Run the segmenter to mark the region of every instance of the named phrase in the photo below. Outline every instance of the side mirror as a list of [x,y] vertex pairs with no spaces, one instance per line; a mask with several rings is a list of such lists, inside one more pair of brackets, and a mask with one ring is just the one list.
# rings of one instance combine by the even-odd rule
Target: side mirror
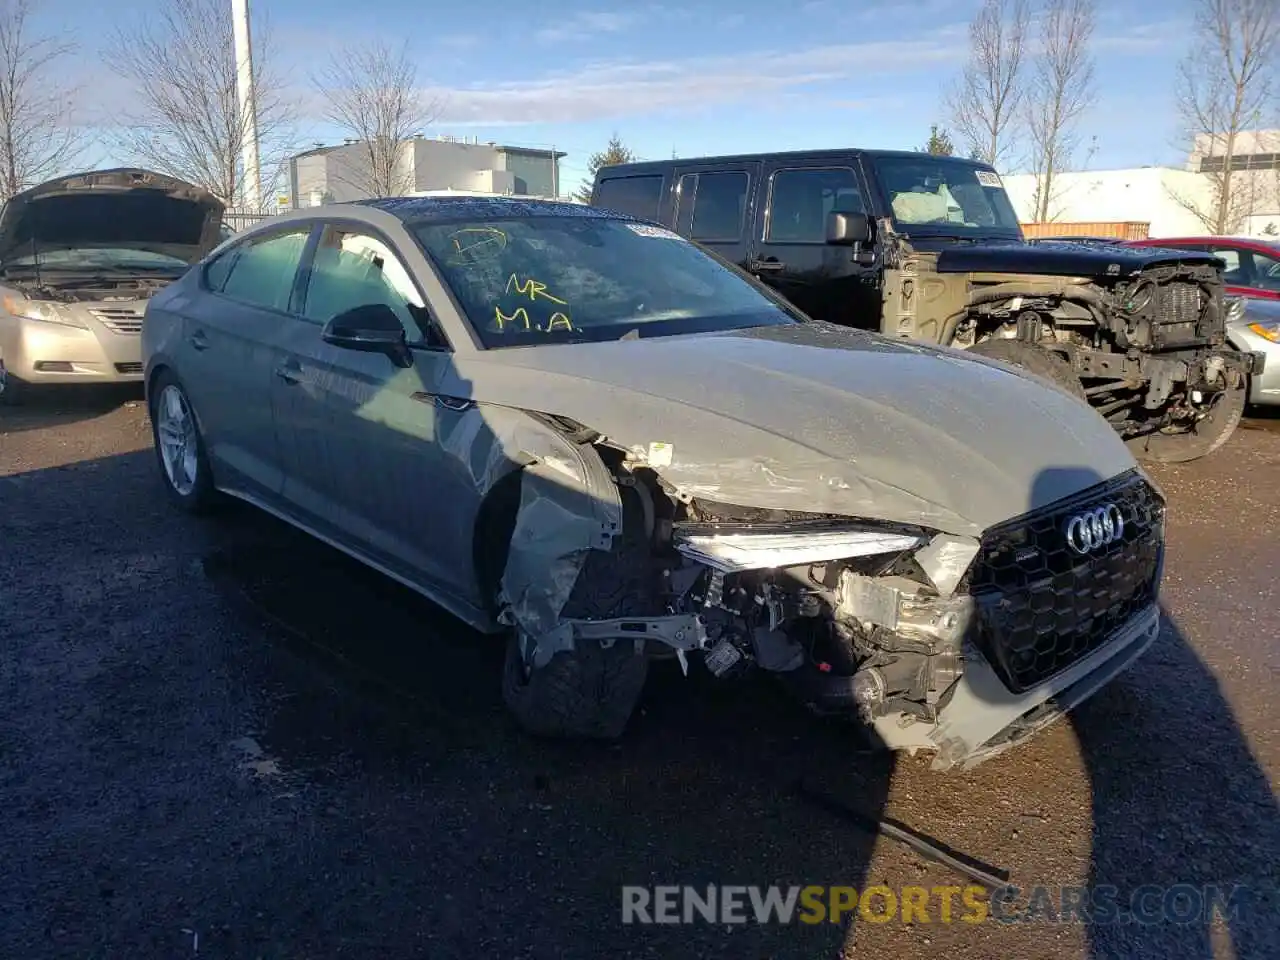
[[873,238],[871,221],[866,214],[841,212],[832,212],[827,216],[825,242],[832,245],[851,245],[871,242]]
[[407,343],[405,332],[395,312],[385,304],[368,304],[347,310],[330,319],[322,329],[321,336],[324,341],[341,348],[365,352],[385,353],[398,365],[404,367],[412,365],[412,358]]

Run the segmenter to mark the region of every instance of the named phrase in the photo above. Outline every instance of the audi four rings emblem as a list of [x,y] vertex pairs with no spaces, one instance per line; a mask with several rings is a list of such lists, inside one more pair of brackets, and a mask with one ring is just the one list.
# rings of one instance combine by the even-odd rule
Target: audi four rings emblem
[[1122,512],[1116,505],[1109,503],[1073,517],[1068,521],[1065,530],[1067,545],[1078,554],[1086,554],[1098,548],[1117,541],[1122,537],[1125,525]]

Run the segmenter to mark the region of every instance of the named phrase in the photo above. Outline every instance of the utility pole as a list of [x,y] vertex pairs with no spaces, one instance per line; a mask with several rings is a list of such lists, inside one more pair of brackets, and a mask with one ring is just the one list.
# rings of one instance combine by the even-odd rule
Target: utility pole
[[249,13],[249,0],[231,0],[233,23],[233,31],[237,76],[237,89],[242,136],[241,160],[243,169],[245,203],[250,209],[259,210],[263,206],[252,55],[252,46]]
[[551,156],[552,200],[559,200],[558,167],[558,157],[555,145],[553,144],[551,150]]

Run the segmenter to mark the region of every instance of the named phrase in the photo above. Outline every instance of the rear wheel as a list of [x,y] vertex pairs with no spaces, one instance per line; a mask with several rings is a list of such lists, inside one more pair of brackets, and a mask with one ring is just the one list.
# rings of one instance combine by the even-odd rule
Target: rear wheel
[[[531,639],[517,628],[509,635],[501,689],[505,703],[520,725],[533,734],[551,737],[613,739],[621,736],[636,706],[647,677],[648,661],[643,643],[638,650],[634,638],[618,639],[608,646],[596,641],[578,641],[572,650],[556,652],[542,667],[531,664]],[[653,614],[648,535],[644,528],[643,510],[634,491],[620,487],[624,508],[623,535],[610,551],[590,551],[561,615],[567,619],[602,620]]]
[[1242,377],[1239,385],[1228,388],[1217,397],[1208,413],[1191,427],[1182,429],[1170,428],[1126,441],[1132,454],[1139,459],[1156,462],[1176,463],[1193,461],[1214,452],[1228,441],[1243,417],[1248,393],[1248,380]]
[[993,338],[975,344],[968,352],[1020,367],[1053,383],[1061,389],[1087,403],[1087,397],[1080,379],[1076,376],[1068,362],[1057,354],[1036,345],[1013,339]]

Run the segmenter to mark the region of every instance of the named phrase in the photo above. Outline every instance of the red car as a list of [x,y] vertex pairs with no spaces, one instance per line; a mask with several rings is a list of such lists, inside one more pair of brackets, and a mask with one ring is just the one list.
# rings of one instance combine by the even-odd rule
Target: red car
[[1261,299],[1280,300],[1280,241],[1275,242],[1256,239],[1229,237],[1192,237],[1188,238],[1159,238],[1129,241],[1128,246],[1160,247],[1211,252],[1225,263],[1223,278],[1227,294]]

